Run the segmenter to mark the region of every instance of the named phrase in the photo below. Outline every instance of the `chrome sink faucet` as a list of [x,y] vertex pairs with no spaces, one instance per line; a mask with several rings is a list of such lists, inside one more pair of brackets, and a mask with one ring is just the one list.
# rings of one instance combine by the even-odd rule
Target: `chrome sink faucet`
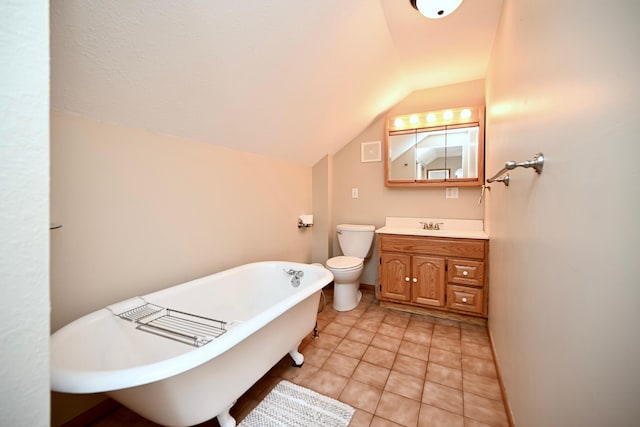
[[445,224],[441,222],[437,223],[427,222],[421,222],[419,223],[423,225],[423,229],[426,230],[440,230],[440,225],[441,225]]

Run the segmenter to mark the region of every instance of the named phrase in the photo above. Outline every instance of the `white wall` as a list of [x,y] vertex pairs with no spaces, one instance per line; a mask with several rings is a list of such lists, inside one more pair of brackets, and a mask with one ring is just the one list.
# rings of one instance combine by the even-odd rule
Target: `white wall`
[[[311,212],[312,202],[311,168],[212,145],[96,121],[55,111],[51,117],[51,217],[64,227],[53,233],[51,240],[51,273],[52,329],[56,329],[83,315],[129,297],[144,294],[245,263],[264,260],[311,261],[311,233],[297,228],[298,215]],[[56,399],[54,410],[56,421],[73,416],[74,409]],[[62,410],[69,415],[58,417]]]
[[[361,163],[361,142],[380,141],[384,150],[384,117],[380,117],[334,156],[332,201],[333,205],[333,224],[329,230],[333,239],[333,254],[341,254],[335,232],[335,225],[342,223],[373,224],[378,228],[384,225],[386,216],[435,217],[470,219],[482,219],[484,214],[482,205],[478,207],[479,187],[459,187],[459,199],[445,199],[445,187],[431,188],[386,188],[384,184],[384,161]],[[451,107],[484,105],[484,80],[476,80],[452,85],[428,89],[414,92],[390,110],[389,115],[398,115]],[[365,284],[377,284],[377,244],[374,243],[371,257],[366,260],[361,282]],[[351,196],[351,188],[359,188],[359,197],[355,200]]]
[[0,383],[0,426],[49,426],[49,294],[48,290],[49,252],[49,155],[48,151],[49,66],[48,1],[23,2],[15,0],[0,2],[0,112],[0,293]]
[[54,330],[81,315],[117,301],[163,288],[247,262],[275,259],[310,262],[311,235],[297,228],[297,216],[311,211],[311,168],[225,148],[113,125],[63,113],[53,113],[52,118],[52,217],[65,226],[52,236],[52,321]]
[[640,204],[640,140],[640,80],[640,27],[637,23],[640,3],[629,1],[607,3],[591,0],[578,3],[531,0],[511,0],[506,2],[487,78],[487,175],[496,172],[508,160],[525,161],[541,150],[547,158],[542,175],[521,169],[510,172],[512,185],[493,184],[487,202],[486,217],[491,238],[489,322],[515,421],[520,426],[636,426],[640,415],[638,397],[640,390],[640,309],[640,265],[638,255]]

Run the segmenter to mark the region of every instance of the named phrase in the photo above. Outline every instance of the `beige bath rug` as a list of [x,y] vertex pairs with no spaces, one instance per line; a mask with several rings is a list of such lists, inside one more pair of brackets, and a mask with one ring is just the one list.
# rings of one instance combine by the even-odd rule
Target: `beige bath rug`
[[347,427],[355,411],[351,406],[290,382],[283,380],[275,386],[267,396],[245,418],[240,424],[239,427],[329,427]]

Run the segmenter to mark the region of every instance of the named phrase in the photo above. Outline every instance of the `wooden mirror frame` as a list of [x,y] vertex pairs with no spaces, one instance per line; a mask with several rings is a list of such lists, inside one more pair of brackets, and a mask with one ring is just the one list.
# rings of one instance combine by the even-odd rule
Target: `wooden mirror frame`
[[[485,105],[480,106],[452,108],[428,112],[389,116],[385,119],[384,153],[385,187],[447,187],[470,186],[479,186],[483,184],[485,178],[484,174],[485,124]],[[401,131],[422,130],[427,131],[431,128],[453,128],[470,127],[474,125],[478,125],[478,163],[477,167],[478,173],[478,178],[459,178],[411,180],[390,180],[389,137],[391,132]],[[461,114],[464,110],[468,110],[472,113],[467,118],[462,118]],[[445,112],[452,114],[452,118],[444,119]]]

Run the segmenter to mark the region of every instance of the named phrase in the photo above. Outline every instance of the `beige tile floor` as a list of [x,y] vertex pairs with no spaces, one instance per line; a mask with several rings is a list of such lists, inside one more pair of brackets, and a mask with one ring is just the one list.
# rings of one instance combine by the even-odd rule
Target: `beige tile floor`
[[[348,312],[337,312],[331,306],[331,291],[325,291],[327,304],[318,316],[319,339],[304,339],[300,348],[306,359],[302,368],[291,367],[291,360],[287,355],[247,392],[238,401],[230,413],[240,422],[282,378],[345,402],[357,409],[350,426],[392,427],[462,426],[469,427],[494,426],[508,426],[487,333],[484,327],[380,308],[371,292],[365,292],[362,301],[356,309]],[[148,427],[156,425],[121,407],[91,425],[95,427],[128,426]],[[200,426],[218,426],[217,421],[211,420]]]

